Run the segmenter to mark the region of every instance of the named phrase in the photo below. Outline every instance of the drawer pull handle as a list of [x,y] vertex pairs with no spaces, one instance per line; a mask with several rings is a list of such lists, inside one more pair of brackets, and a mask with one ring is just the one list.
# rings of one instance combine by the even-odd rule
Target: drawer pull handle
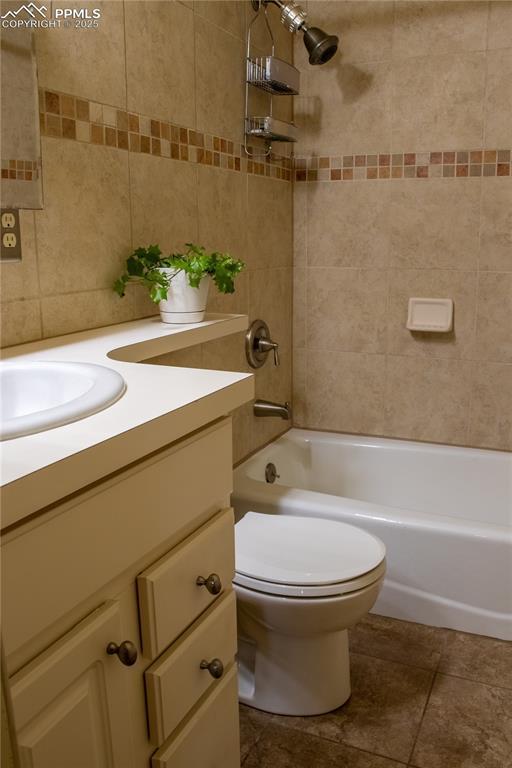
[[111,641],[107,646],[106,651],[108,655],[117,655],[122,664],[126,666],[132,666],[136,662],[138,655],[136,647],[131,641],[124,641],[119,645]]
[[205,578],[201,576],[197,577],[196,582],[197,586],[205,586],[209,593],[216,595],[220,593],[222,589],[222,584],[219,576],[215,573],[211,573],[208,577]]
[[212,661],[202,660],[200,663],[200,668],[208,670],[210,674],[213,678],[218,679],[223,676],[224,668],[222,661],[218,658],[214,658]]

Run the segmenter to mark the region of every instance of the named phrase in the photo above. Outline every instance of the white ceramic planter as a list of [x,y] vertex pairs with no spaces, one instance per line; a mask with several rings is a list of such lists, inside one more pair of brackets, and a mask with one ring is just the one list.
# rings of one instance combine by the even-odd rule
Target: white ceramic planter
[[159,302],[160,315],[163,322],[168,323],[184,324],[200,322],[204,319],[210,282],[210,277],[206,276],[201,281],[198,288],[190,287],[187,274],[181,270],[177,272],[170,268],[163,268],[159,270],[171,278],[169,287],[167,300]]

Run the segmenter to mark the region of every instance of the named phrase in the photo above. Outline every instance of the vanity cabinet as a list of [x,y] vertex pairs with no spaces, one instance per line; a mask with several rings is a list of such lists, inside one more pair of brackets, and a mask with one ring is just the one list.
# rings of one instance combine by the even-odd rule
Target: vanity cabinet
[[73,496],[7,532],[2,540],[3,640],[21,767],[40,768],[239,768],[238,710],[236,676],[236,612],[232,580],[234,573],[234,517],[228,501],[232,489],[231,420],[224,419]]

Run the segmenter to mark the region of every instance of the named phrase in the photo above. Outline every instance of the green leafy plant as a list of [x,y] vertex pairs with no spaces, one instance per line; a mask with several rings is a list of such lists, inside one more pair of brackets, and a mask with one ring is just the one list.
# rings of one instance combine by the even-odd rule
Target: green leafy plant
[[160,271],[160,268],[170,266],[168,257],[163,257],[159,245],[151,245],[146,248],[139,247],[126,259],[126,271],[115,281],[113,288],[122,298],[125,294],[126,286],[129,282],[135,282],[143,284],[148,288],[151,299],[156,303],[166,299],[169,286],[169,281],[166,275]]
[[[164,256],[158,245],[151,245],[146,248],[138,247],[126,260],[126,270],[115,282],[113,288],[120,297],[124,296],[127,283],[136,282],[143,284],[148,288],[150,297],[156,303],[166,299],[170,282],[179,271],[186,272],[191,287],[198,288],[202,278],[210,276],[221,293],[233,293],[235,289],[234,282],[237,275],[244,269],[245,263],[232,257],[228,253],[214,252],[208,253],[204,247],[187,242],[187,252]],[[168,275],[160,271],[163,267],[175,270],[174,274]]]

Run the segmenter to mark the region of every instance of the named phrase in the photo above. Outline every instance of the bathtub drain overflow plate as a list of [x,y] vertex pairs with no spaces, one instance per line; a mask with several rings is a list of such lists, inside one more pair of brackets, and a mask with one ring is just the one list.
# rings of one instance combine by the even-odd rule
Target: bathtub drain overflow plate
[[270,462],[266,465],[265,472],[265,476],[266,482],[271,484],[275,482],[276,479],[280,477],[277,471],[275,464]]

